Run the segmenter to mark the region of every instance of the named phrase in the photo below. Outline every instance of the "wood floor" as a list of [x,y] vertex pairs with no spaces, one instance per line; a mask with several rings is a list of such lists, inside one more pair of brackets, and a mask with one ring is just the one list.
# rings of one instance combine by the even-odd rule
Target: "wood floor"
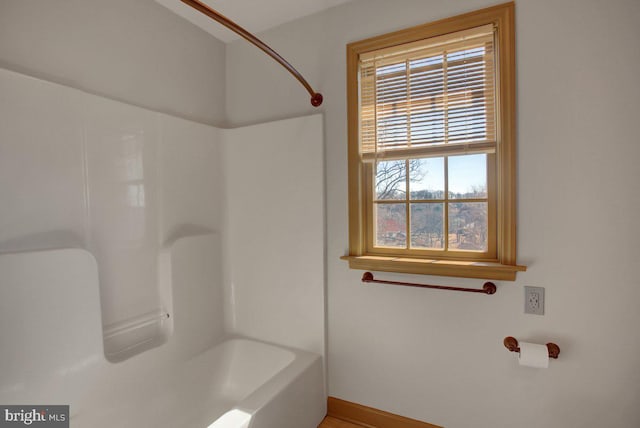
[[362,428],[362,426],[343,421],[342,420],[327,416],[321,423],[318,428]]

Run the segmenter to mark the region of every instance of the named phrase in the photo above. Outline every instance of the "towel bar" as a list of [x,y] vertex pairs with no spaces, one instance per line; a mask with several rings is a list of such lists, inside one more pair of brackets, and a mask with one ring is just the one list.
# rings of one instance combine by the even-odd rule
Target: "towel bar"
[[362,278],[362,282],[373,283],[379,283],[396,285],[400,285],[424,288],[457,291],[477,293],[481,293],[491,295],[496,293],[497,287],[491,282],[485,282],[482,289],[476,289],[457,287],[433,285],[393,281],[383,280],[376,280],[371,272],[365,272]]

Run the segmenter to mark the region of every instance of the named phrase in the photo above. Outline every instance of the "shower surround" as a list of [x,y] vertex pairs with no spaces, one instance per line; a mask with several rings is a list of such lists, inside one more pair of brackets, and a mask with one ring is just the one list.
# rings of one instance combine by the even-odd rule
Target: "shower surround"
[[[154,370],[182,371],[195,360],[209,358],[211,370],[220,371],[215,361],[239,357],[241,346],[225,340],[242,336],[301,350],[318,383],[312,420],[323,413],[325,392],[321,363],[308,356],[324,356],[324,227],[322,117],[318,115],[228,130],[219,129],[132,106],[0,69],[0,118],[0,251],[2,259],[3,302],[14,301],[11,319],[3,319],[0,340],[19,340],[14,348],[3,347],[0,369],[0,403],[71,404],[72,424],[91,419],[86,412],[96,408],[97,397],[109,398],[108,386],[154,378]],[[61,343],[35,353],[31,343],[42,336],[53,337],[49,328],[54,326]],[[40,300],[43,309],[27,320],[29,299]],[[141,397],[131,408],[171,397]],[[275,373],[296,365],[290,361]],[[143,370],[142,360],[155,361]],[[98,381],[104,375],[110,382]]]

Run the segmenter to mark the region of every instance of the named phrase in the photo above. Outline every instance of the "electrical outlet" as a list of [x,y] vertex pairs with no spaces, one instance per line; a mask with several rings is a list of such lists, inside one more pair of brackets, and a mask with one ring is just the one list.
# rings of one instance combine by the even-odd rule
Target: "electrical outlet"
[[524,286],[525,292],[525,307],[524,313],[529,314],[544,315],[544,287],[538,287]]

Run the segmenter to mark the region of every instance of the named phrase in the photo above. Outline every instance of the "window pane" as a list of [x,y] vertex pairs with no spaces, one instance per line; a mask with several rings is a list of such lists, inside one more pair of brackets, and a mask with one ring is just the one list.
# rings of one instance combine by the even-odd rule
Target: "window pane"
[[431,57],[413,60],[409,62],[410,66],[409,87],[411,102],[410,114],[411,130],[410,140],[413,145],[420,143],[445,143],[445,115],[443,105],[445,86],[443,59],[442,54]]
[[449,197],[453,199],[466,199],[487,198],[487,175],[486,171],[487,161],[487,154],[476,154],[474,155],[451,156],[448,158],[449,192]]
[[441,157],[437,158],[413,159],[409,160],[410,170],[410,195],[411,199],[416,200],[421,199],[425,200],[434,199],[444,199],[444,158]]
[[443,203],[413,203],[411,206],[411,248],[425,248],[442,250],[444,247],[444,214]]
[[401,160],[399,161],[388,161],[378,162],[376,168],[376,199],[381,200],[403,200],[406,196],[406,161]]
[[487,251],[487,234],[488,230],[487,217],[487,202],[473,202],[471,203],[453,203],[449,204],[449,249],[456,250]]
[[395,247],[406,248],[406,211],[405,204],[397,204],[375,204],[376,214],[376,246]]
[[479,47],[451,52],[447,55],[448,66],[447,73],[447,84],[449,111],[448,132],[449,142],[467,142],[482,141],[487,139],[487,100],[484,95],[489,83],[487,79],[488,75],[484,59],[485,47]]
[[443,110],[437,110],[436,107],[431,107],[427,110],[413,109],[410,114],[411,126],[411,131],[410,135],[411,141],[414,146],[419,143],[440,144],[445,142],[445,115]]
[[406,64],[403,60],[402,62],[377,68],[376,91],[377,144],[381,148],[388,149],[392,149],[398,145],[404,146],[407,139],[407,87]]

